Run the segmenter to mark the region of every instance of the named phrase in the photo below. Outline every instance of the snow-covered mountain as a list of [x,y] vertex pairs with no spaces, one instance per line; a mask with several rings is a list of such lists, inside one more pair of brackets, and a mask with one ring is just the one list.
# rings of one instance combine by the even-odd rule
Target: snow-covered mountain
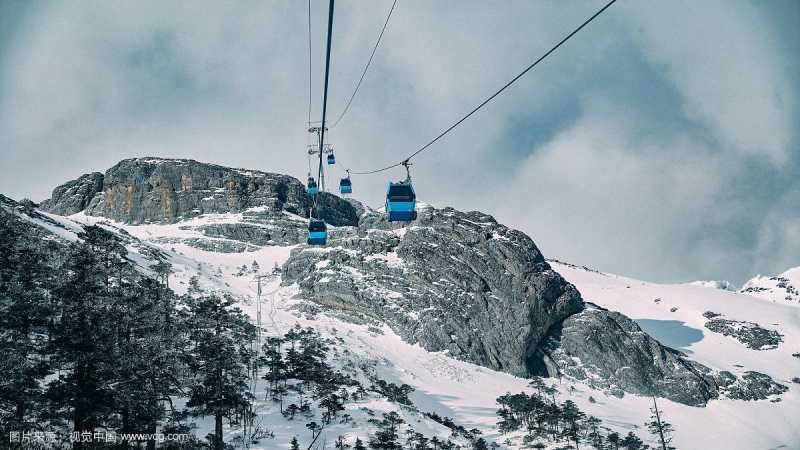
[[688,284],[699,286],[730,291],[734,291],[736,290],[732,283],[728,281],[724,280],[697,280],[699,281],[694,281]]
[[744,284],[740,291],[741,293],[755,297],[779,303],[792,304],[796,306],[800,306],[800,267],[796,267],[788,270],[777,276],[757,276],[751,279]]
[[[339,436],[363,438],[374,431],[376,414],[395,410],[414,431],[469,446],[470,439],[451,425],[478,430],[486,441],[508,449],[527,448],[522,431],[502,434],[498,428],[497,398],[505,393],[534,392],[529,376],[550,374],[558,401],[573,400],[584,412],[602,419],[604,428],[624,434],[631,431],[644,438],[653,393],[676,431],[673,444],[679,449],[749,449],[800,448],[800,310],[790,302],[764,302],[741,293],[695,285],[648,283],[557,261],[546,261],[528,236],[499,224],[487,214],[423,207],[419,220],[406,226],[386,223],[370,208],[328,195],[326,217],[332,225],[329,247],[309,247],[303,244],[308,204],[297,179],[182,160],[126,160],[103,174],[92,174],[58,188],[38,212],[6,201],[4,208],[60,240],[74,241],[82,227],[95,223],[126,238],[130,256],[145,271],[155,263],[154,252],[172,265],[169,286],[180,294],[186,292],[193,278],[205,289],[232,294],[267,335],[281,335],[296,325],[309,326],[340,344],[336,365],[365,368],[360,375],[411,386],[410,407],[376,394],[346,403],[351,422],[328,425],[320,439],[329,445]],[[258,417],[273,434],[251,448],[285,449],[293,435],[309,441],[305,420],[286,420],[274,402],[265,400],[263,380],[256,390]],[[199,437],[214,424],[198,418]],[[229,426],[229,439],[241,431]],[[264,274],[260,286],[254,275]]]

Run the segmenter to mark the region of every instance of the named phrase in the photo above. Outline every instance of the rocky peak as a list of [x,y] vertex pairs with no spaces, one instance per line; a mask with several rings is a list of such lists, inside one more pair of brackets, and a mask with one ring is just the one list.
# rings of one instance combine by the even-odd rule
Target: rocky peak
[[462,213],[451,208],[439,209],[429,207],[420,209],[418,220],[406,226],[386,222],[379,213],[369,212],[364,215],[358,228],[332,235],[332,246],[324,249],[304,247],[295,250],[283,269],[284,283],[298,283],[304,296],[327,308],[345,313],[359,320],[378,320],[391,324],[401,336],[432,351],[446,351],[455,357],[521,376],[529,375],[528,360],[551,326],[581,309],[582,301],[576,289],[551,269],[532,240],[522,233],[499,224],[490,216],[476,212]]
[[[89,215],[100,216],[126,223],[173,222],[209,213],[238,213],[253,209],[259,209],[273,213],[287,212],[307,217],[312,202],[300,181],[290,176],[253,170],[237,169],[185,159],[134,158],[124,160],[107,170],[105,174],[95,173],[84,175],[54,189],[52,198],[42,203],[42,210],[58,214],[67,215],[83,211]],[[358,212],[350,203],[332,194],[320,194],[320,215],[333,225],[358,225]]]
[[329,247],[297,247],[283,267],[283,283],[299,285],[301,297],[312,302],[305,312],[325,311],[357,321],[388,324],[407,341],[418,344],[430,351],[443,351],[457,358],[523,377],[535,375],[564,376],[582,380],[616,395],[631,393],[661,396],[696,407],[720,396],[764,398],[784,392],[785,388],[759,373],[757,382],[746,382],[727,372],[716,372],[657,342],[626,316],[585,303],[576,289],[551,268],[533,241],[522,232],[508,228],[485,213],[421,207],[416,221],[407,225],[386,222],[382,215],[368,209],[362,216],[358,227],[334,230]]
[[786,302],[792,304],[796,304],[800,303],[800,267],[796,267],[786,271],[779,275],[771,276],[765,276],[759,275],[751,279],[745,283],[739,292],[745,294],[779,303]]
[[75,180],[69,181],[57,187],[53,190],[51,198],[41,203],[40,208],[48,212],[61,215],[70,215],[83,211],[87,208],[98,193],[102,192],[103,186],[104,174],[97,172],[85,174]]

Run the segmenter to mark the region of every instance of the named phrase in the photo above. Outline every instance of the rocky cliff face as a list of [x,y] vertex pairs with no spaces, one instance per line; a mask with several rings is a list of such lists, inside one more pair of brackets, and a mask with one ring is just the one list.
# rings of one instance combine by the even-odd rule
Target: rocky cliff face
[[[301,181],[289,176],[250,170],[236,169],[189,160],[147,158],[125,159],[104,173],[94,173],[85,175],[56,188],[51,199],[42,203],[41,209],[53,213],[67,215],[83,211],[89,215],[100,216],[125,223],[172,222],[209,213],[237,213],[252,210],[279,214],[283,211],[307,217],[312,203]],[[333,225],[355,225],[359,222],[357,212],[350,203],[333,195],[322,194],[320,198],[320,215]]]
[[583,311],[568,318],[553,330],[549,339],[538,351],[535,372],[540,375],[555,376],[567,375],[619,396],[626,392],[648,396],[654,395],[692,406],[702,406],[709,400],[722,395],[737,399],[761,400],[786,391],[786,387],[774,382],[769,376],[756,372],[749,372],[741,379],[726,371],[716,372],[701,364],[690,360],[681,352],[664,346],[644,332],[633,320],[621,314],[588,304]]
[[87,208],[98,193],[102,192],[104,175],[98,172],[83,175],[77,179],[68,182],[54,189],[51,198],[41,203],[40,208],[51,213],[62,215],[70,215],[83,211]]
[[381,215],[369,210],[362,216],[359,227],[334,230],[329,248],[301,247],[294,250],[283,268],[283,283],[298,283],[303,296],[325,310],[357,320],[387,323],[406,340],[432,351],[445,351],[454,357],[523,377],[534,375],[569,376],[617,395],[628,393],[659,396],[696,407],[720,396],[763,399],[786,390],[763,374],[755,374],[745,381],[728,372],[716,372],[689,359],[678,351],[665,347],[643,331],[635,322],[621,314],[585,304],[576,289],[551,268],[533,242],[521,232],[507,228],[487,214],[426,207],[419,211],[419,219],[406,226],[386,222]]
[[373,319],[388,322],[407,340],[421,345],[430,351],[446,351],[455,357],[521,376],[529,374],[528,359],[551,326],[579,310],[582,302],[579,293],[550,268],[533,242],[524,234],[500,225],[490,216],[478,212],[462,213],[449,208],[441,210],[429,208],[420,211],[418,221],[402,229],[384,222],[377,213],[369,213],[359,228],[333,238],[332,247],[323,249],[303,247],[295,250],[283,270],[285,283],[299,283],[304,295],[318,303],[363,319]]

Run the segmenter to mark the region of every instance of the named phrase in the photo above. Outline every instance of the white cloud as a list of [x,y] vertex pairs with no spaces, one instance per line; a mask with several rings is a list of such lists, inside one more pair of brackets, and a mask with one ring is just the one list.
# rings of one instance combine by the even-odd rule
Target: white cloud
[[676,85],[683,97],[686,112],[689,117],[707,123],[716,133],[722,145],[748,155],[763,155],[776,164],[784,163],[790,155],[789,143],[795,132],[791,109],[796,94],[785,74],[781,73],[781,58],[787,57],[778,53],[775,43],[777,37],[764,15],[763,4],[717,0],[697,1],[682,0],[670,2],[631,3],[624,7],[652,63],[661,68]]
[[722,165],[702,149],[692,148],[692,143],[676,139],[661,143],[642,143],[634,139],[623,114],[608,114],[607,108],[586,105],[582,119],[529,157],[501,196],[510,200],[502,204],[500,216],[519,226],[536,238],[546,255],[595,264],[606,270],[646,276],[654,269],[667,278],[685,276],[704,262],[688,260],[695,257],[688,242],[702,216],[715,208],[715,198],[722,188]]
[[[707,228],[743,227],[741,217],[752,204],[724,179],[730,172],[746,178],[749,157],[775,164],[790,160],[795,127],[796,94],[773,43],[772,31],[754,4],[746,2],[619,2],[557,53],[416,161],[413,171],[422,199],[465,209],[481,209],[529,232],[546,254],[658,279],[674,279],[705,270],[730,271],[732,256],[764,261],[771,244],[754,249],[709,237]],[[7,195],[45,198],[54,185],[91,170],[103,170],[125,157],[145,155],[187,157],[223,164],[305,175],[307,84],[306,12],[304,2],[121,2],[44,3],[2,64],[11,76],[0,77],[0,187]],[[603,4],[534,2],[464,3],[454,9],[450,3],[400,0],[373,65],[347,118],[329,134],[343,166],[367,170],[400,159],[448,126]],[[335,118],[357,80],[391,3],[337,1],[329,114]],[[314,1],[314,121],[319,117],[326,3]],[[357,198],[379,205],[387,179],[403,176],[400,170],[354,180]],[[652,114],[650,88],[664,89],[665,78],[683,105],[665,115]],[[546,131],[533,121],[569,102],[580,105]],[[528,144],[526,124],[556,137]],[[788,239],[791,233],[762,231],[762,241]],[[625,73],[645,66],[662,75]],[[790,216],[776,209],[770,219],[777,223]],[[503,164],[486,165],[496,159],[513,159]],[[665,118],[680,117],[674,123],[658,123]]]

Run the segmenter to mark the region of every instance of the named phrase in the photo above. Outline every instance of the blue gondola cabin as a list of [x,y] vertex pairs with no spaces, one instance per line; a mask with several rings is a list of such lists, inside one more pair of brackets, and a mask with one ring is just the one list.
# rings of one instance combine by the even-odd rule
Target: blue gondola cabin
[[323,220],[315,219],[310,219],[308,227],[308,236],[307,243],[310,245],[325,245],[327,240],[327,228],[325,223]]
[[308,194],[313,196],[319,193],[317,182],[311,177],[309,177],[308,180],[307,190]]
[[344,178],[340,180],[340,193],[343,194],[348,194],[352,193],[352,183],[349,177],[348,178]]
[[327,155],[327,162],[330,166],[331,165],[335,164],[335,157],[333,153],[331,153]]
[[394,183],[390,182],[387,190],[386,207],[386,219],[391,222],[398,221],[409,221],[416,220],[417,216],[416,207],[416,197],[411,180]]

